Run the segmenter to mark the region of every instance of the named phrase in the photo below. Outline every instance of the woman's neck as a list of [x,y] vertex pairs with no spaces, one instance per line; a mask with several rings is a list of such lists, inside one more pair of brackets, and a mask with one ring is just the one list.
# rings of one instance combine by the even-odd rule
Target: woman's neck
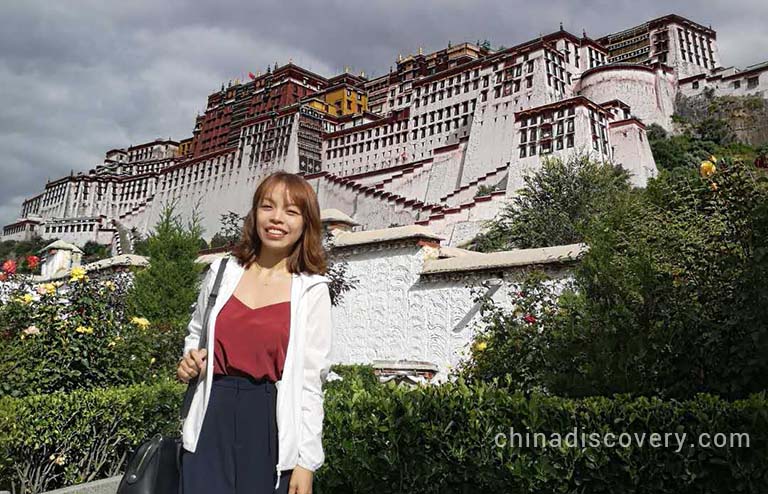
[[287,262],[288,258],[282,253],[272,252],[262,250],[262,251],[257,257],[255,263],[260,270],[266,272],[274,274],[290,274],[287,267]]

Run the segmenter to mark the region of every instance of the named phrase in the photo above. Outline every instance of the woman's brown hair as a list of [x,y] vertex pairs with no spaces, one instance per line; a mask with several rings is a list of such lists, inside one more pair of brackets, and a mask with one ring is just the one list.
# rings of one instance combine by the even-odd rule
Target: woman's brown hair
[[246,269],[256,260],[261,249],[261,241],[258,235],[256,222],[258,208],[263,198],[278,184],[284,184],[285,202],[292,201],[301,211],[304,222],[304,229],[287,260],[287,268],[289,272],[294,273],[325,274],[327,270],[327,262],[326,255],[322,242],[323,233],[319,206],[316,194],[311,185],[302,176],[282,171],[278,171],[264,178],[257,188],[254,194],[251,208],[245,220],[240,239],[231,252]]

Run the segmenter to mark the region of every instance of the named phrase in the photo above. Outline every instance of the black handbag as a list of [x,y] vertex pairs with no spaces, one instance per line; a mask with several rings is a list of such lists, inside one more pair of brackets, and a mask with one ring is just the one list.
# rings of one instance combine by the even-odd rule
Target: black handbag
[[[165,436],[157,434],[150,439],[144,442],[132,455],[117,490],[117,494],[178,494],[180,490],[181,458],[183,448],[181,438],[177,436]],[[208,328],[208,319],[217,297],[224,271],[228,258],[224,257],[221,262],[214,284],[209,295],[204,316],[199,348],[205,348],[207,344]],[[202,371],[194,381],[190,381],[187,388],[181,408],[180,416],[182,420],[187,416],[195,390],[201,381]]]

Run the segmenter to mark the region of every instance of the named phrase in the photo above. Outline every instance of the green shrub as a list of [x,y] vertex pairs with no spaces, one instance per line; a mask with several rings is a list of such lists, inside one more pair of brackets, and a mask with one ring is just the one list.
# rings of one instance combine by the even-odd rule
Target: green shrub
[[169,381],[163,381],[152,385],[137,385],[119,388],[81,390],[15,398],[0,398],[0,490],[14,488],[15,492],[35,494],[64,486],[117,475],[122,469],[131,449],[156,433],[174,434],[178,432],[178,411],[184,390],[183,385]]
[[370,365],[348,365],[336,364],[331,367],[331,371],[339,375],[343,379],[336,381],[331,381],[329,384],[334,382],[343,383],[344,386],[353,381],[365,387],[378,386],[379,380],[374,372],[374,368]]
[[9,302],[0,306],[0,328],[4,328],[0,336],[4,348],[0,358],[0,370],[5,378],[0,383],[0,396],[21,396],[85,388],[132,384],[156,378],[158,374],[169,372],[167,363],[161,368],[161,353],[167,337],[149,326],[149,321],[142,319],[127,319],[123,304],[127,280],[104,281],[98,282],[89,280],[82,269],[77,269],[66,287],[58,283],[48,283],[34,288],[24,285],[12,294]]
[[615,194],[629,189],[629,175],[620,167],[592,161],[588,155],[574,155],[565,160],[558,158],[545,159],[540,170],[525,177],[525,185],[511,201],[501,209],[497,217],[488,222],[486,231],[478,236],[473,242],[474,251],[488,252],[518,248],[533,248],[567,244],[580,242],[583,237],[581,229],[585,221],[600,210],[605,201]]
[[[142,254],[149,257],[149,267],[136,273],[132,289],[127,294],[127,310],[130,315],[145,317],[168,328],[179,330],[189,321],[191,307],[196,301],[199,288],[200,274],[205,266],[195,262],[198,253],[202,231],[196,212],[188,225],[183,225],[180,219],[175,213],[176,203],[169,203],[163,210],[154,230],[142,244]],[[179,342],[185,336],[180,330],[179,338]],[[181,343],[176,352],[181,353]]]
[[82,264],[87,264],[111,257],[111,249],[110,245],[101,244],[97,242],[88,240],[83,246],[81,251],[83,251]]
[[[713,396],[699,395],[688,401],[664,401],[657,398],[604,397],[572,399],[510,393],[504,382],[467,384],[462,380],[450,384],[413,386],[372,383],[370,370],[340,369],[345,380],[329,382],[326,392],[324,442],[326,463],[316,474],[315,491],[319,493],[471,493],[475,492],[646,493],[724,493],[729,492],[764,493],[768,487],[768,398],[764,393],[731,403]],[[20,492],[36,493],[42,490],[119,474],[130,450],[155,433],[178,434],[177,412],[185,387],[172,381],[157,384],[0,399],[0,489],[24,485]],[[634,444],[626,448],[589,445],[582,447],[499,447],[493,442],[496,436],[510,431],[565,435],[574,429],[586,433],[686,433],[689,440],[701,433],[749,433],[749,447],[687,447],[677,452],[677,444],[659,448]]]
[[691,126],[686,120],[679,117],[675,120],[686,124],[686,131],[676,135],[669,135],[659,124],[652,124],[648,126],[647,131],[648,141],[658,169],[671,171],[680,168],[691,170],[698,168],[701,161],[706,159],[711,155],[724,156],[740,159],[746,162],[753,162],[759,155],[758,150],[747,144],[737,141],[728,123],[722,119],[714,118],[702,118],[695,126]]
[[[612,399],[601,397],[577,400],[507,392],[506,387],[481,382],[470,386],[460,382],[435,386],[406,387],[390,384],[367,388],[359,383],[337,387],[326,396],[325,466],[317,472],[317,493],[459,493],[463,492],[660,493],[695,492],[699,493],[762,492],[768,487],[768,408],[765,394],[732,404],[705,394],[685,402],[618,396]],[[684,433],[693,438],[701,432],[714,433],[749,432],[751,448],[686,448],[677,453],[674,448],[622,447],[546,448],[497,448],[493,442],[496,435],[510,430],[565,435],[575,427],[584,432]]]
[[575,285],[557,298],[552,290],[539,285],[529,291],[534,300],[518,300],[519,311],[534,307],[549,309],[536,314],[537,325],[526,324],[518,316],[490,307],[476,344],[485,343],[488,349],[473,353],[462,370],[469,379],[486,379],[511,374],[514,389],[526,391],[541,389],[560,396],[583,396],[628,393],[683,399],[702,391],[733,399],[768,389],[768,290],[764,281],[768,273],[768,179],[749,165],[722,159],[713,175],[706,178],[685,170],[664,173],[643,192],[620,195],[585,228],[589,250],[575,269]]
[[473,301],[479,302],[481,319],[468,358],[462,360],[454,372],[469,383],[490,381],[495,378],[509,376],[510,390],[528,393],[535,391],[545,391],[549,370],[557,364],[549,359],[550,348],[558,302],[552,282],[542,271],[532,270],[526,274],[514,293],[514,307],[508,311],[500,307],[491,299],[480,296]]
[[[650,182],[644,195],[621,202],[593,223],[587,237],[590,250],[576,269],[577,286],[582,296],[572,310],[579,330],[573,332],[574,338],[553,357],[561,360],[577,354],[578,362],[561,383],[581,388],[580,393],[636,392],[671,397],[686,397],[701,391],[736,398],[768,388],[768,361],[763,357],[768,351],[768,290],[762,280],[767,271],[768,188],[766,178],[750,165],[721,159],[714,175],[705,178],[691,172],[668,173]],[[555,393],[564,388],[552,387]]]

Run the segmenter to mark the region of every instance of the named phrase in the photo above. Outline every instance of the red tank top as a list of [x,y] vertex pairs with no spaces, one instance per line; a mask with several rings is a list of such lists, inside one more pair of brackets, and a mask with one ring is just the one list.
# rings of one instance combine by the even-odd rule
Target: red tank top
[[217,316],[216,324],[214,352],[214,374],[249,376],[259,380],[265,378],[273,382],[281,380],[288,343],[290,327],[290,300],[252,309],[232,294]]

